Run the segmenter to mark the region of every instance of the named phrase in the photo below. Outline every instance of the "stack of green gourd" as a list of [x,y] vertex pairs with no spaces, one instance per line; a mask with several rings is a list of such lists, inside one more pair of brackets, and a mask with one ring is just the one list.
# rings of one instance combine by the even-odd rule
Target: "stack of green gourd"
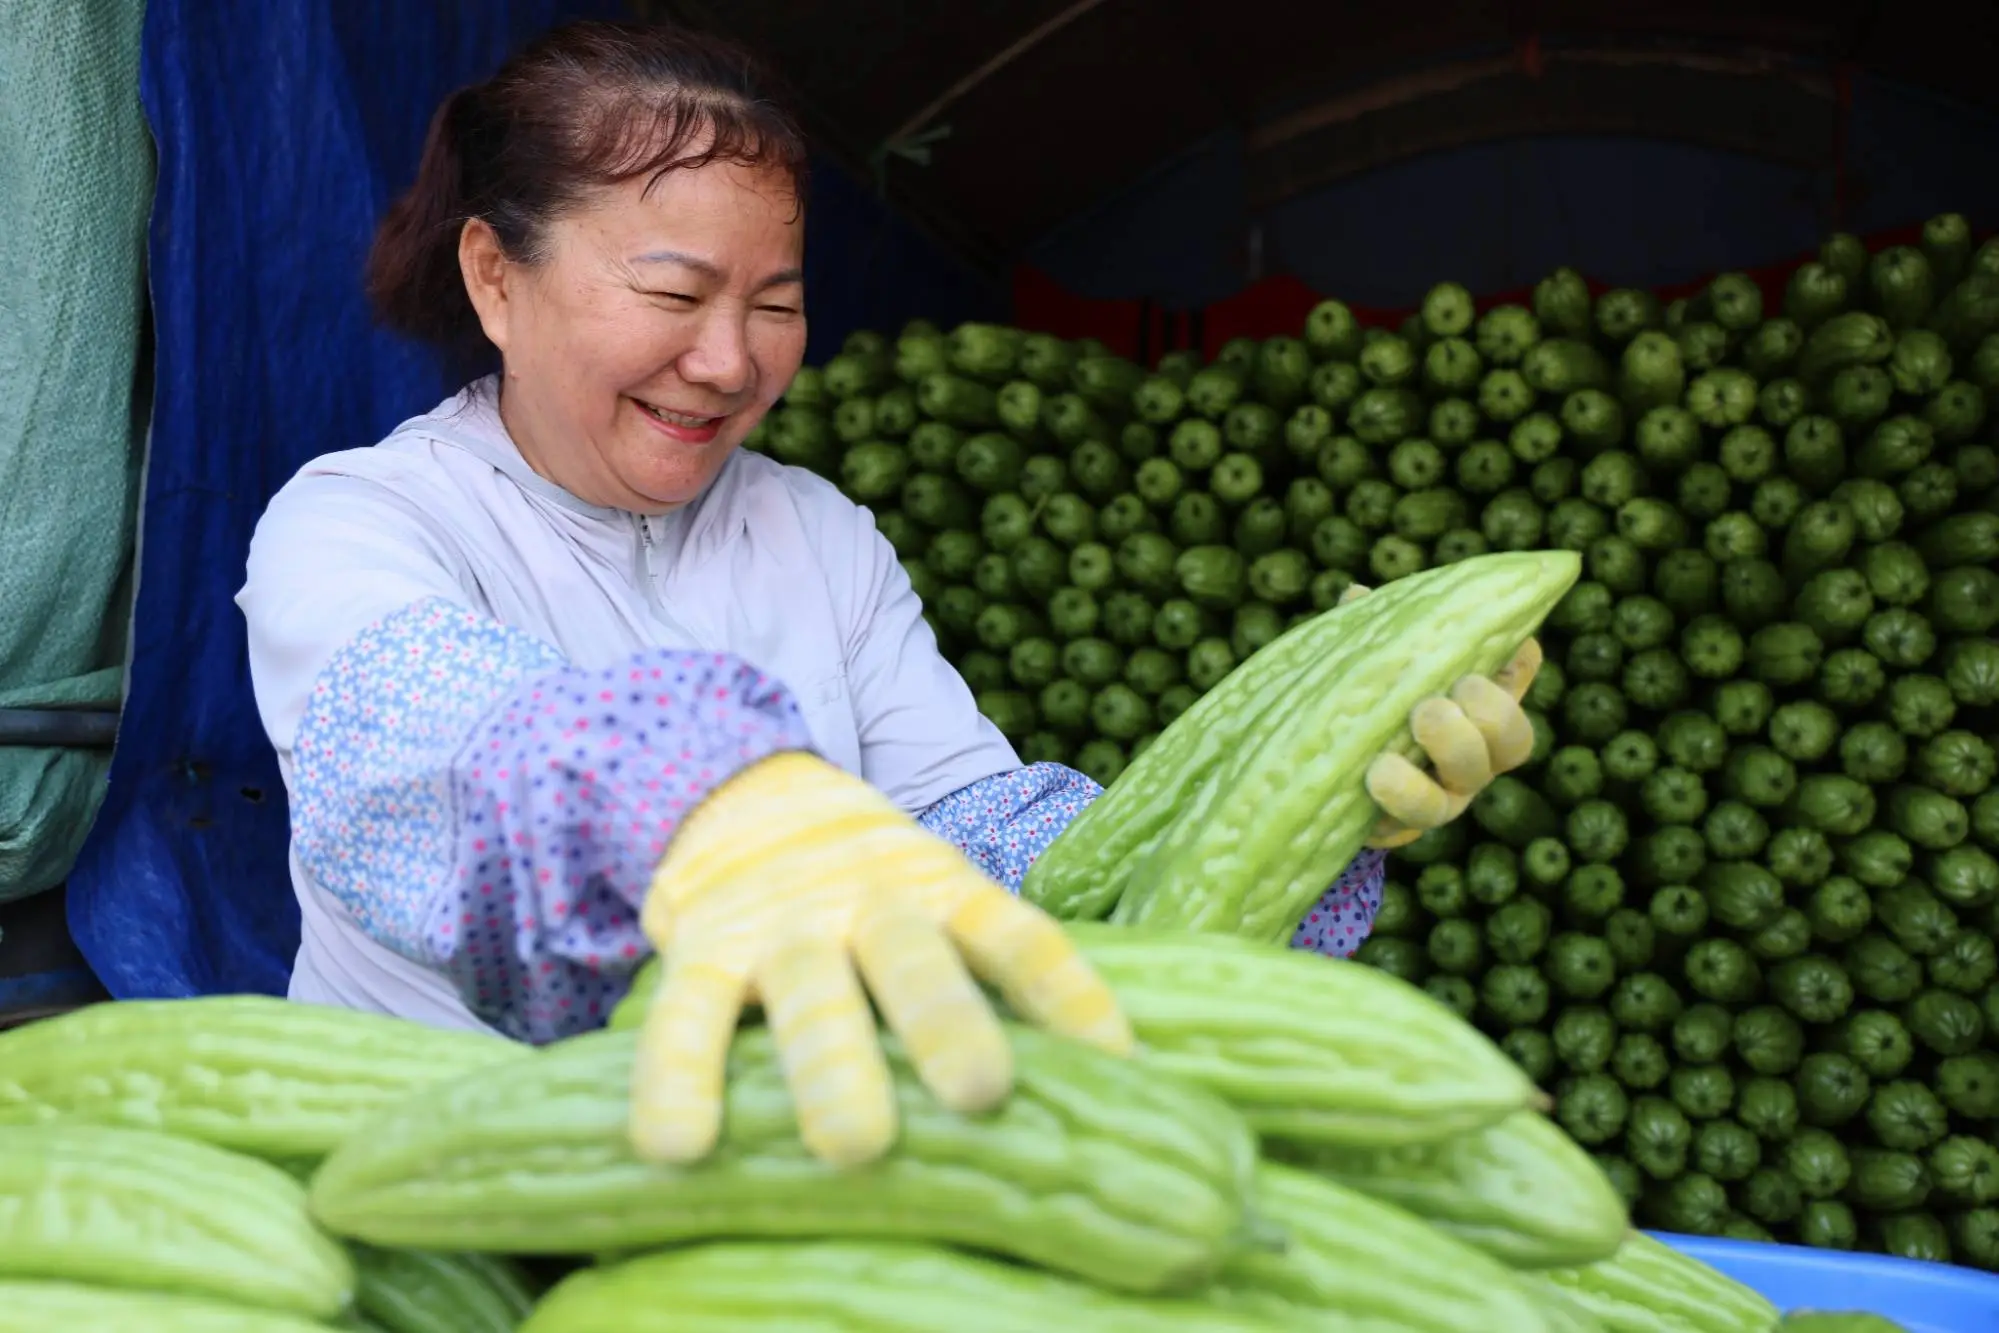
[[1999,1266],[1999,807],[1999,456],[1992,444],[1999,371],[1999,242],[1976,247],[1963,217],[1944,215],[1911,244],[1878,249],[1834,235],[1774,299],[1740,273],[1671,304],[1630,288],[1593,295],[1574,271],[1557,271],[1523,304],[1478,311],[1462,287],[1442,283],[1399,330],[1365,329],[1336,301],[1314,309],[1298,336],[1228,343],[1212,365],[1174,352],[1149,372],[1094,345],[988,325],[857,335],[822,369],[804,372],[752,446],[821,472],[876,512],[951,658],[1025,759],[1069,761],[1104,782],[1239,661],[1356,580],[1374,585],[1485,551],[1563,547],[1585,555],[1585,574],[1542,633],[1549,662],[1528,700],[1542,741],[1530,766],[1493,786],[1466,821],[1399,854],[1365,959],[1417,983],[1485,1029],[1555,1096],[1558,1121],[1597,1152],[1645,1225]]

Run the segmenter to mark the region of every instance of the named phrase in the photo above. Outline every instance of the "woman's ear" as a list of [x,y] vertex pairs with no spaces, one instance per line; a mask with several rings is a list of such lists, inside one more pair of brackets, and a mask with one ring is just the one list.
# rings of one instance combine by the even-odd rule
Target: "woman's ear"
[[490,225],[482,219],[474,218],[464,223],[460,233],[458,251],[461,273],[469,299],[479,319],[485,336],[504,356],[508,349],[508,328],[515,294],[510,288],[512,269],[498,236]]

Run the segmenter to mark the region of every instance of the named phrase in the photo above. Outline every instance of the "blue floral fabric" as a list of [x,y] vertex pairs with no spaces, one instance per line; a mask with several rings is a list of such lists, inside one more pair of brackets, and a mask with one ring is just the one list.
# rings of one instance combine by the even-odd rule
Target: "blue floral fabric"
[[303,866],[381,943],[450,977],[476,1016],[518,1039],[542,1042],[601,1026],[649,949],[637,916],[655,866],[683,813],[735,772],[779,750],[810,748],[804,720],[784,687],[731,654],[654,650],[607,670],[570,667],[531,637],[443,603],[423,603],[399,613],[359,636],[328,663],[295,742],[294,842]]

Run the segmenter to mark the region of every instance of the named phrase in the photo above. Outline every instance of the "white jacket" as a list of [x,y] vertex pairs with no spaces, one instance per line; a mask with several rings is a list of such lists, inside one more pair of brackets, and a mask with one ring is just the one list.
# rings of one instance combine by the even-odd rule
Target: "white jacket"
[[[275,496],[256,530],[238,606],[247,618],[251,673],[260,714],[293,797],[292,741],[314,684],[332,655],[359,632],[422,598],[442,597],[542,639],[579,667],[609,667],[648,647],[735,652],[786,684],[798,699],[818,751],[915,812],[972,783],[1019,766],[1020,761],[942,657],[904,572],[870,516],[820,477],[739,451],[697,502],[660,518],[586,504],[531,471],[500,423],[494,381],[486,380],[406,423],[377,446],[323,456],[307,465]],[[293,855],[290,871],[304,922],[291,994],[297,999],[393,1013],[442,1026],[483,1027],[444,978],[369,938],[335,899],[312,881]]]

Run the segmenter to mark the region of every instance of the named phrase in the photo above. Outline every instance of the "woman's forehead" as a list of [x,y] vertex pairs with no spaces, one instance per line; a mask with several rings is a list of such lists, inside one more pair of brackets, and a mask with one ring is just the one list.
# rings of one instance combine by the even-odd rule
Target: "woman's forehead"
[[796,191],[788,175],[779,168],[714,161],[700,166],[675,167],[648,178],[632,178],[603,188],[595,195],[599,210],[629,227],[657,229],[713,227],[783,231],[803,222]]
[[726,278],[743,265],[767,267],[778,259],[794,259],[803,249],[802,215],[787,177],[780,171],[726,163],[670,170],[653,182],[635,178],[595,190],[586,205],[565,219],[578,240],[617,262],[638,269],[674,267]]

